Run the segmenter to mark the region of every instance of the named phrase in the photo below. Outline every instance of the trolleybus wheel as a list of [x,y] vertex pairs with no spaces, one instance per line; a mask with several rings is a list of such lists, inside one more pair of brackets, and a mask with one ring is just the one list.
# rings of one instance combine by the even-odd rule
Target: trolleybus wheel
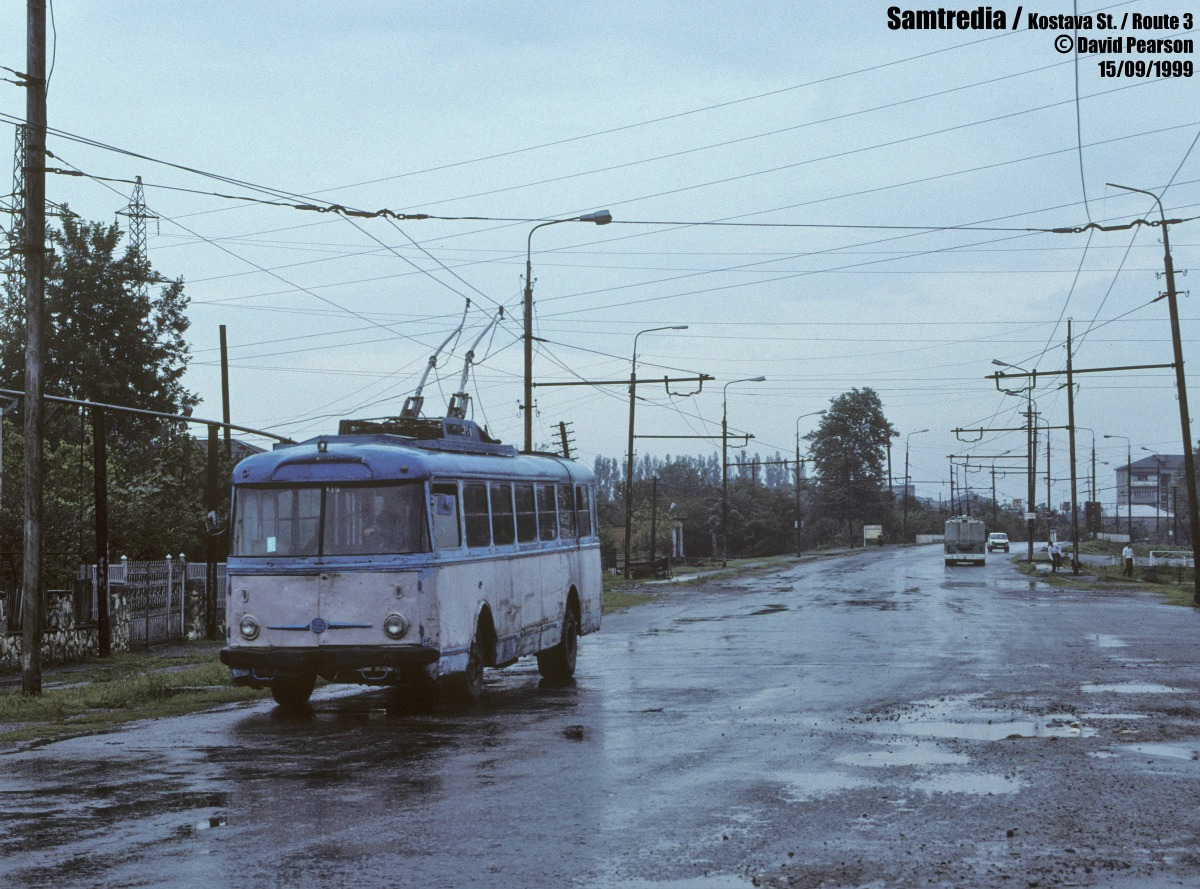
[[553,647],[537,654],[538,672],[545,678],[552,681],[566,681],[574,675],[578,648],[578,621],[572,608],[568,606],[564,617],[562,635],[559,643]]
[[287,709],[296,710],[306,706],[315,685],[315,673],[290,675],[278,677],[272,681],[271,690],[273,698],[280,707]]
[[482,693],[484,682],[484,659],[477,639],[472,639],[468,653],[468,660],[466,668],[462,673],[452,674],[443,678],[442,686],[448,697],[460,701],[476,701]]

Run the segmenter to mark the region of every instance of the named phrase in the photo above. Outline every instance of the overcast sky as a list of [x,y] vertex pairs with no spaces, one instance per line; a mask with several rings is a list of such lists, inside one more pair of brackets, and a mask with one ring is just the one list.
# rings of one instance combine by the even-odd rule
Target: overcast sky
[[[687,324],[688,330],[643,334],[637,348],[639,391],[638,434],[718,436],[716,440],[640,440],[638,454],[710,453],[718,447],[724,391],[732,430],[754,435],[751,451],[789,456],[831,398],[854,387],[872,386],[901,436],[892,447],[893,473],[901,479],[907,442],[918,494],[948,496],[949,454],[1024,455],[1023,432],[954,435],[952,429],[1020,427],[1025,399],[997,392],[992,359],[1049,372],[1065,367],[1066,319],[1073,319],[1076,369],[1172,361],[1158,228],[1049,234],[1030,230],[1158,218],[1152,199],[1107,187],[1110,181],[1161,193],[1169,218],[1200,216],[1200,78],[1101,77],[1101,60],[1200,62],[1200,55],[1063,55],[1054,30],[1012,29],[1013,3],[1004,30],[890,31],[885,1],[815,2],[303,2],[209,3],[55,0],[49,116],[52,165],[86,172],[88,178],[49,176],[47,196],[89,219],[116,220],[141,175],[149,209],[149,258],[163,275],[183,278],[190,298],[192,363],[185,382],[204,399],[197,415],[220,418],[219,325],[228,325],[233,422],[303,438],[335,430],[339,417],[397,414],[437,346],[467,317],[425,388],[426,414],[439,415],[458,384],[466,351],[501,306],[505,318],[481,343],[469,387],[475,418],[504,440],[521,444],[521,299],[528,236],[535,223],[609,208],[613,225],[563,223],[532,234],[538,382],[628,379],[635,334],[650,327]],[[1081,376],[1075,420],[1095,433],[1101,501],[1114,501],[1113,469],[1124,462],[1128,435],[1135,457],[1183,450],[1172,372],[1163,370]],[[627,386],[538,388],[534,441],[549,443],[558,421],[570,421],[581,460],[625,455]],[[0,66],[25,69],[24,3],[0,6]],[[290,208],[300,197],[356,208],[487,220],[348,219]],[[1192,0],[1078,3],[1079,13],[1186,13]],[[1034,392],[1044,424],[1066,425],[1067,400],[1053,377]],[[1181,273],[1195,265],[1198,220],[1170,228],[1174,264]],[[1053,502],[1069,499],[1066,432],[1051,433]],[[1180,299],[1189,387],[1199,381],[1195,306]],[[25,110],[23,90],[0,82],[0,117],[8,143]],[[668,397],[662,375],[713,375],[696,397]],[[1001,498],[1025,496],[1023,473],[998,478]],[[1071,0],[1044,0],[1037,13],[1071,13]],[[1079,433],[1080,460],[1090,460],[1092,432]],[[1135,36],[1193,38],[1194,32],[1139,31]],[[1090,464],[1081,461],[1080,499],[1088,496]],[[1046,499],[1042,444],[1038,500]],[[763,374],[765,383],[724,384]],[[986,469],[970,485],[991,487]]]

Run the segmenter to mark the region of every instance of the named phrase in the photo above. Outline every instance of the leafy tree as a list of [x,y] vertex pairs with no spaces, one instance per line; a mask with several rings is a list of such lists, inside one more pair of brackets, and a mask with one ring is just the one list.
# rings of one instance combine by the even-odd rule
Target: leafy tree
[[810,443],[809,450],[819,481],[813,509],[817,516],[849,525],[853,542],[853,523],[863,521],[880,522],[891,515],[891,505],[887,503],[885,459],[888,441],[899,434],[885,417],[879,397],[872,388],[853,389],[832,399],[818,427],[805,437]]
[[[152,289],[145,285],[163,280],[131,247],[122,245],[117,226],[84,221],[66,212],[61,229],[48,232],[43,377],[45,393],[178,415],[189,411],[199,399],[181,384],[188,356],[186,341],[188,301],[179,280]],[[138,559],[183,551],[196,558],[202,551],[204,454],[180,423],[110,411],[107,416],[111,552]],[[52,585],[63,584],[79,560],[91,560],[94,531],[91,418],[76,407],[48,405],[44,433],[47,581]],[[25,298],[12,279],[0,294],[0,388],[24,389]],[[14,412],[6,429],[3,472],[4,503],[0,505],[0,543],[6,552],[20,552],[22,534],[20,413]]]
[[[181,281],[171,281],[154,293],[144,286],[146,282],[161,280],[131,246],[120,248],[121,233],[117,226],[88,222],[65,213],[61,231],[51,231],[46,278],[45,314],[47,319],[43,380],[46,393],[168,413],[180,413],[198,403],[198,398],[181,384],[189,352],[184,337],[189,325],[185,314],[188,303]],[[8,281],[0,311],[0,382],[5,388],[24,389],[24,299],[14,281]],[[114,428],[128,430],[155,424],[126,417],[114,417]]]

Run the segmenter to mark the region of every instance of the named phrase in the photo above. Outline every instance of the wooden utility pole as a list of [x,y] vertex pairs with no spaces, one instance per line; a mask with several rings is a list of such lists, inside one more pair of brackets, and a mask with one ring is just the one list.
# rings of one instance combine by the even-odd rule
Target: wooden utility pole
[[111,655],[111,626],[108,577],[109,572],[107,445],[105,409],[94,405],[91,409],[93,426],[95,529],[97,619],[99,656],[105,658]]
[[27,111],[25,161],[25,201],[24,236],[26,323],[24,425],[24,516],[22,607],[22,692],[26,695],[41,694],[41,660],[43,605],[42,523],[43,505],[43,441],[42,364],[44,321],[45,227],[45,147],[47,120],[45,80],[46,13],[44,0],[27,0],[27,71],[24,78],[27,91]]

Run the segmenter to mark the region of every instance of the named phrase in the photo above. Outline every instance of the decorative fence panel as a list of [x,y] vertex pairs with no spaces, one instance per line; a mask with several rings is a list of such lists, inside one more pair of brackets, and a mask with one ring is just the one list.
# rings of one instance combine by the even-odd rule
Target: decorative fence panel
[[168,641],[183,639],[184,617],[183,613],[184,591],[182,574],[172,560],[153,561],[128,561],[125,580],[129,627],[129,644],[133,650]]

